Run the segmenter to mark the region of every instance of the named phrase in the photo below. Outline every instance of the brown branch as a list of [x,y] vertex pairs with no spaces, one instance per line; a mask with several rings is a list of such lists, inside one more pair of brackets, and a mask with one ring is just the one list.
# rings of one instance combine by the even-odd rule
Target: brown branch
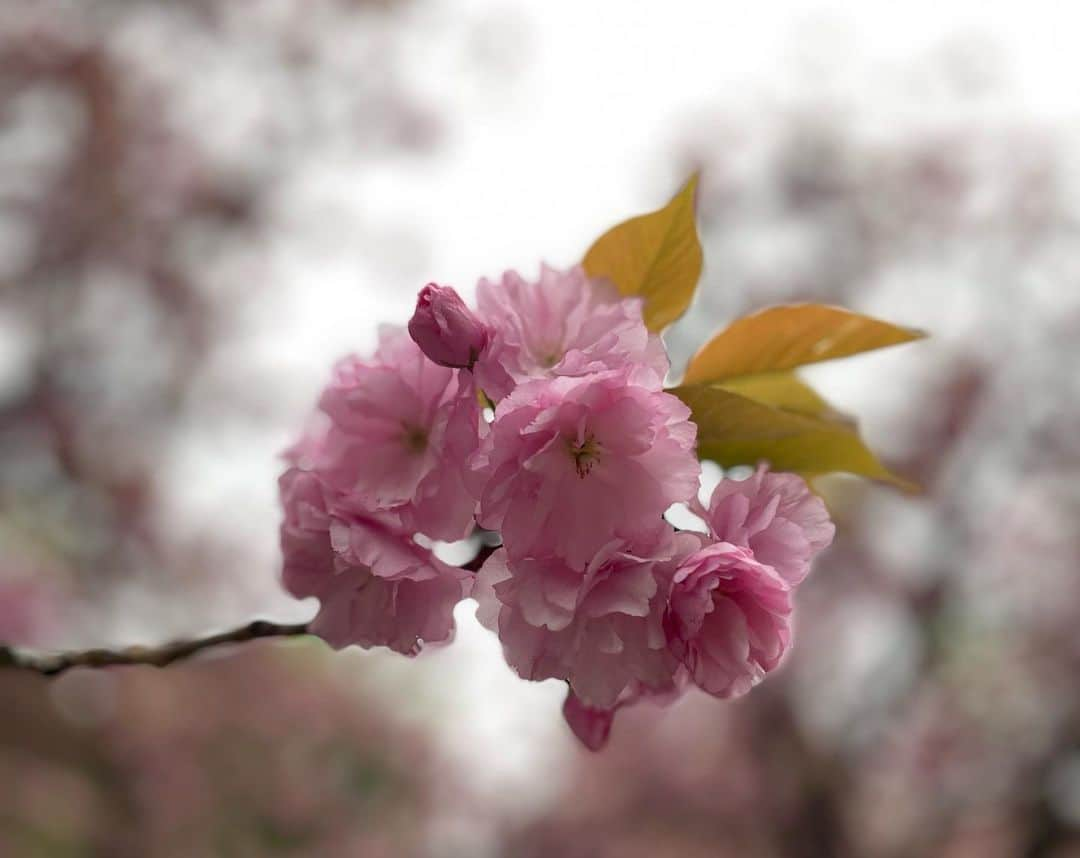
[[[47,677],[53,677],[75,667],[96,668],[126,665],[165,667],[177,661],[189,658],[203,651],[223,645],[245,642],[261,638],[292,637],[310,634],[308,624],[281,624],[263,620],[256,620],[236,629],[199,638],[172,642],[156,647],[134,646],[118,650],[100,649],[54,653],[25,650],[0,643],[0,670],[20,670],[35,673]],[[460,568],[475,573],[498,547],[482,543],[475,557]]]
[[53,653],[24,650],[0,644],[0,669],[14,669],[32,672],[47,677],[55,676],[75,667],[96,668],[121,665],[140,665],[163,667],[215,647],[265,638],[302,636],[308,634],[308,624],[281,624],[263,620],[256,620],[236,629],[195,639],[177,641],[157,647],[135,646],[119,650],[99,649]]

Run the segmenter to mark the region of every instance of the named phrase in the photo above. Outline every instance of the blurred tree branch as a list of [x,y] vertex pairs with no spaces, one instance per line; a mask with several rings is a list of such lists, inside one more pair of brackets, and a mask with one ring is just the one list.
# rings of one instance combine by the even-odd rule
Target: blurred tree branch
[[[256,620],[238,628],[200,638],[176,641],[155,647],[135,646],[119,649],[106,649],[102,648],[54,653],[28,650],[0,643],[0,670],[22,670],[48,677],[55,676],[75,667],[96,668],[129,665],[165,667],[177,661],[189,658],[205,650],[228,644],[242,643],[263,638],[304,636],[309,634],[309,623],[283,624],[265,620]],[[486,560],[498,547],[491,545],[481,545],[476,555],[460,567],[471,572],[477,572]]]
[[307,623],[282,624],[264,620],[255,620],[239,628],[199,638],[172,642],[158,647],[135,646],[117,650],[101,649],[55,653],[35,652],[0,644],[0,669],[15,669],[33,672],[48,677],[56,676],[74,667],[95,668],[124,665],[139,665],[165,667],[177,661],[191,657],[205,650],[228,644],[241,643],[262,638],[303,636],[309,633]]

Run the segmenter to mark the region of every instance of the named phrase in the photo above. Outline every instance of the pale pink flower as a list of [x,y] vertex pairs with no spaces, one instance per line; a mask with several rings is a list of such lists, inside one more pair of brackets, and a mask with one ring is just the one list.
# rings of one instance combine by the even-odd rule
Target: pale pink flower
[[707,509],[697,508],[715,539],[750,548],[757,561],[771,566],[793,586],[807,577],[813,557],[831,543],[835,530],[823,501],[811,492],[803,479],[793,473],[771,473],[763,463],[750,478],[740,481],[725,479],[714,490]]
[[522,384],[496,407],[494,421],[473,460],[472,484],[479,498],[478,522],[484,527],[500,531],[511,557],[562,556],[572,568],[583,569],[604,545],[619,538],[638,543],[663,531],[662,515],[670,505],[687,500],[697,491],[700,469],[695,453],[696,430],[687,407],[676,397],[648,387],[650,372],[637,367],[582,377],[561,377]]
[[448,540],[461,539],[472,526],[474,501],[464,485],[464,467],[478,444],[481,418],[472,382],[457,371],[431,363],[401,328],[383,330],[375,360],[369,363],[350,356],[336,364],[332,381],[320,398],[320,407],[329,418],[329,426],[314,448],[314,470],[358,512],[392,516],[402,530],[422,532],[434,538]]
[[297,598],[317,597],[321,605],[310,630],[338,649],[354,643],[363,647],[386,646],[405,655],[416,655],[424,645],[448,642],[453,636],[453,607],[467,595],[472,576],[460,569],[441,562],[431,552],[385,522],[361,517],[334,506],[339,496],[320,482],[317,474],[292,467],[278,481],[285,515],[281,530],[281,545],[284,559],[283,578],[286,589]]
[[659,544],[642,551],[617,540],[605,546],[584,567],[574,568],[555,556],[513,559],[502,548],[485,561],[472,592],[479,605],[477,616],[483,624],[498,634],[508,663],[521,677],[531,680],[565,679],[584,706],[594,709],[611,710],[634,689],[669,690],[678,662],[669,650],[663,626],[663,613],[672,574],[681,557],[699,543],[695,536],[674,533],[669,530]]
[[489,341],[487,329],[468,308],[454,289],[430,283],[419,292],[415,312],[408,325],[409,334],[427,357],[435,363],[445,367],[471,369]]
[[672,652],[683,661],[693,682],[707,692],[719,697],[734,697],[745,693],[778,665],[790,645],[791,587],[772,567],[757,561],[750,549],[718,541],[705,547],[686,558],[674,574],[668,611],[665,622]]
[[659,390],[670,365],[660,337],[649,333],[642,320],[641,299],[622,297],[607,284],[590,281],[579,266],[563,272],[542,265],[539,281],[530,283],[513,271],[506,272],[498,284],[484,279],[478,284],[477,299],[480,319],[491,329],[491,342],[475,368],[479,384],[495,401],[509,394],[515,385],[533,379],[563,376],[579,376],[634,364],[650,368],[654,377],[652,385]]

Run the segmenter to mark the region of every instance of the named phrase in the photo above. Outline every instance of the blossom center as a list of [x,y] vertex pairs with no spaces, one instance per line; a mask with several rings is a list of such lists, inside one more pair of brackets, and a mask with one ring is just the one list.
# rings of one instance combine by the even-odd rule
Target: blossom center
[[552,349],[552,350],[542,353],[539,359],[539,364],[542,369],[550,369],[556,366],[562,359],[562,355],[559,350]]
[[576,470],[580,478],[585,478],[591,471],[598,458],[600,447],[592,435],[588,435],[581,441],[572,440],[567,443],[571,458],[574,460]]
[[423,428],[415,426],[405,425],[402,440],[406,449],[413,453],[421,453],[427,448],[428,442],[428,433]]

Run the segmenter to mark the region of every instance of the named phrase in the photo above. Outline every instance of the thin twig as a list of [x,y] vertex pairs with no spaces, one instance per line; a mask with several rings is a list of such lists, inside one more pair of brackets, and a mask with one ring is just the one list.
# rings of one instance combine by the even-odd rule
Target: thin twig
[[[124,665],[137,665],[165,667],[179,660],[186,659],[203,651],[223,645],[245,642],[261,638],[304,636],[309,633],[308,623],[283,624],[262,620],[256,620],[236,629],[200,638],[177,641],[156,647],[134,646],[118,650],[96,649],[55,653],[33,651],[0,644],[0,669],[16,669],[53,677],[75,667],[97,668]],[[461,566],[467,571],[476,573],[498,546],[483,544],[473,559]]]
[[95,668],[122,665],[140,665],[163,667],[206,650],[226,644],[240,643],[262,638],[303,636],[309,633],[307,623],[283,624],[262,620],[256,620],[236,629],[200,638],[173,642],[157,647],[136,646],[118,650],[98,649],[52,653],[24,650],[0,644],[0,668],[24,670],[48,677],[55,676],[75,667]]

